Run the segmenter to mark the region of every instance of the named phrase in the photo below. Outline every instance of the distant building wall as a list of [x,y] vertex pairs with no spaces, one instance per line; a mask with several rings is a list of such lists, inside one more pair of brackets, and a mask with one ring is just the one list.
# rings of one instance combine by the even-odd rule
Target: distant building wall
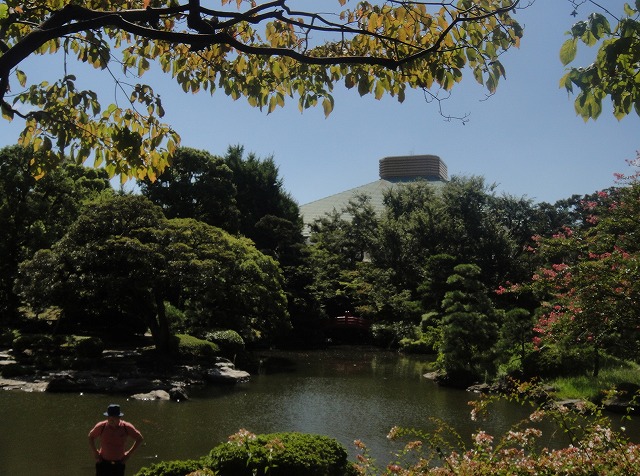
[[379,174],[381,179],[392,181],[409,181],[418,179],[447,181],[448,177],[447,166],[437,155],[419,155],[417,156],[399,156],[385,157],[379,161]]

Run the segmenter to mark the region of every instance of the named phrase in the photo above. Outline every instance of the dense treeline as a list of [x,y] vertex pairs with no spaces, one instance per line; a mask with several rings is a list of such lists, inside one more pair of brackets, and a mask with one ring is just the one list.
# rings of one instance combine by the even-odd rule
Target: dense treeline
[[533,293],[504,293],[506,283],[527,283],[535,270],[546,258],[530,252],[537,236],[552,236],[564,227],[582,227],[585,199],[575,196],[552,205],[547,203],[537,204],[526,198],[500,195],[480,177],[456,177],[442,186],[419,182],[395,188],[384,196],[384,213],[377,217],[367,197],[356,197],[346,208],[322,219],[313,225],[311,239],[311,264],[315,269],[314,294],[328,315],[334,315],[344,308],[375,321],[373,331],[379,342],[409,351],[435,353],[450,382],[462,385],[500,373],[537,374],[541,369],[533,348],[533,323],[540,302]]
[[355,196],[344,209],[326,215],[311,225],[309,238],[305,238],[298,205],[285,190],[273,158],[261,159],[237,146],[221,157],[185,147],[177,152],[173,166],[153,181],[139,181],[139,194],[113,190],[103,171],[66,164],[40,180],[33,180],[29,166],[33,154],[19,147],[1,149],[0,212],[2,263],[0,270],[0,316],[6,327],[28,331],[91,335],[118,341],[150,331],[157,349],[169,353],[172,335],[189,334],[203,339],[220,330],[233,330],[249,345],[316,345],[324,341],[323,323],[347,311],[372,321],[372,339],[382,346],[437,355],[437,365],[451,383],[463,384],[500,375],[553,376],[590,370],[597,375],[604,358],[638,359],[637,268],[638,187],[633,179],[614,189],[550,204],[499,194],[480,177],[456,177],[444,184],[416,182],[393,188],[384,195],[384,212],[378,214],[366,196]]

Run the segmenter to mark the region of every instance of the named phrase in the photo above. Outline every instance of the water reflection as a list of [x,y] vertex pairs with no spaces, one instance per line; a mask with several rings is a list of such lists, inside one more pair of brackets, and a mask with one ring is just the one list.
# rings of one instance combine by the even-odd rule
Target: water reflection
[[[478,429],[479,423],[470,421],[468,401],[475,396],[463,391],[442,388],[422,377],[428,361],[365,348],[337,348],[326,351],[291,353],[265,352],[261,371],[248,383],[230,387],[211,387],[192,392],[189,402],[140,402],[101,395],[28,394],[17,392],[0,392],[0,407],[3,417],[0,435],[0,475],[82,476],[92,474],[92,462],[86,435],[110,402],[121,403],[125,416],[145,435],[145,442],[129,463],[127,473],[133,475],[139,468],[161,460],[198,458],[242,427],[256,433],[295,431],[328,435],[339,440],[354,456],[353,439],[365,441],[380,464],[387,463],[396,448],[385,436],[394,425],[431,430],[434,426],[430,419],[442,419],[466,436]],[[528,414],[528,410],[502,402],[483,427],[489,432],[501,433]]]

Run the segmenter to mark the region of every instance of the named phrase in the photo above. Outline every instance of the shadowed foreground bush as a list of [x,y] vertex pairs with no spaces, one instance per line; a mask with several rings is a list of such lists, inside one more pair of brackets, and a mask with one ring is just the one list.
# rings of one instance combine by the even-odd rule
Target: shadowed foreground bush
[[204,460],[186,460],[184,461],[166,461],[155,464],[150,467],[141,469],[135,476],[184,476],[188,474],[204,468]]

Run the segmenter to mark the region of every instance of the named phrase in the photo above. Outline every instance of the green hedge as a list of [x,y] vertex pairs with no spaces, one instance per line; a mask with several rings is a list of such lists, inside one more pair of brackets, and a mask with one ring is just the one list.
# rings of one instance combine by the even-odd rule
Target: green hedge
[[4,378],[8,379],[20,376],[31,375],[35,374],[35,368],[25,366],[18,363],[11,363],[0,367],[0,375]]
[[136,476],[184,476],[195,471],[205,469],[204,464],[202,460],[185,460],[183,461],[178,460],[174,461],[169,461],[157,463],[149,467],[143,468],[134,475]]
[[5,347],[11,347],[15,339],[20,336],[19,330],[9,329],[0,330],[0,346]]
[[103,341],[97,337],[75,336],[71,336],[69,346],[77,357],[84,358],[93,359],[101,357],[105,347]]
[[232,441],[219,445],[210,452],[210,468],[225,476],[349,476],[357,474],[352,464],[348,462],[346,449],[334,439],[324,436],[299,433],[276,433],[253,436],[239,441]]
[[209,332],[205,335],[205,339],[218,345],[225,354],[229,356],[232,356],[244,351],[245,347],[245,343],[241,336],[235,330],[218,330]]
[[15,338],[12,344],[14,353],[23,353],[26,351],[30,351],[36,353],[44,353],[48,354],[60,352],[60,346],[63,342],[64,339],[60,336],[54,336],[46,334],[24,334]]
[[182,358],[190,360],[209,360],[219,355],[220,355],[220,349],[217,344],[185,334],[176,334],[173,338],[172,345],[175,352]]

